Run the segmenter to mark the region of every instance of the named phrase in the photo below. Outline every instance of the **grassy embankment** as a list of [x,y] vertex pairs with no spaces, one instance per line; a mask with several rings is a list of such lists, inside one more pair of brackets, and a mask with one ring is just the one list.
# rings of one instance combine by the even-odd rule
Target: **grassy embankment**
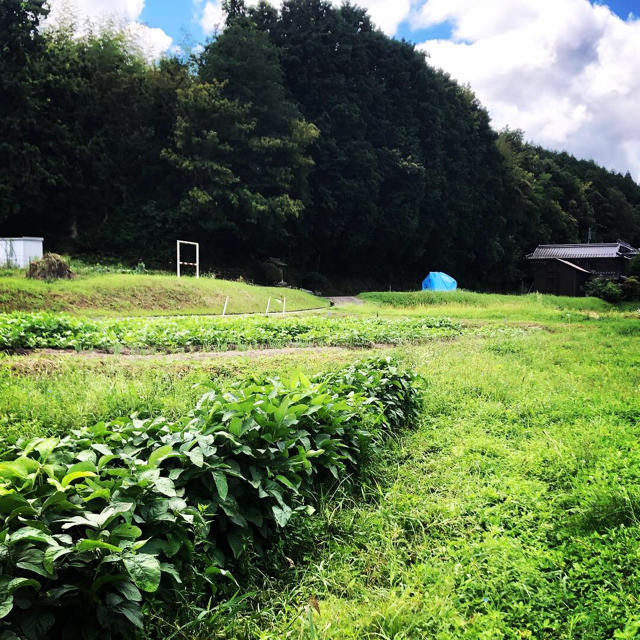
[[227,295],[229,299],[227,310],[228,314],[264,312],[269,298],[272,312],[282,311],[282,298],[286,296],[286,311],[292,311],[330,306],[328,301],[300,290],[272,287],[260,287],[243,283],[212,278],[177,277],[168,275],[131,274],[107,274],[80,275],[74,280],[49,283],[31,280],[19,275],[11,275],[0,278],[0,312],[43,310],[93,316],[195,315],[200,314],[221,314]]
[[559,322],[570,322],[597,318],[604,315],[615,319],[626,313],[634,314],[640,307],[640,302],[625,302],[614,305],[598,298],[588,297],[577,298],[547,295],[536,293],[524,295],[486,294],[462,290],[451,292],[435,292],[427,291],[405,292],[364,292],[358,297],[364,301],[363,305],[350,305],[350,312],[357,312],[366,314],[384,312],[391,315],[415,315],[444,316],[464,320],[469,324],[502,322],[506,323]]
[[[424,376],[427,385],[422,420],[379,457],[369,483],[357,494],[332,493],[319,499],[317,515],[297,527],[240,586],[255,595],[227,610],[220,601],[196,624],[197,608],[187,603],[183,620],[158,622],[158,635],[186,638],[334,639],[513,638],[583,639],[636,638],[640,632],[640,340],[640,318],[631,310],[622,313],[599,301],[530,296],[485,296],[461,292],[424,306],[379,307],[380,294],[363,295],[369,301],[356,313],[390,315],[446,315],[484,326],[450,341],[394,348],[391,353]],[[329,369],[369,353],[338,348],[330,351],[251,359],[245,356],[221,361],[133,361],[121,356],[89,360],[43,356],[6,356],[0,364],[5,435],[63,432],[74,426],[131,413],[177,417],[188,410],[202,391],[192,386],[208,379]],[[308,601],[317,597],[320,613]]]

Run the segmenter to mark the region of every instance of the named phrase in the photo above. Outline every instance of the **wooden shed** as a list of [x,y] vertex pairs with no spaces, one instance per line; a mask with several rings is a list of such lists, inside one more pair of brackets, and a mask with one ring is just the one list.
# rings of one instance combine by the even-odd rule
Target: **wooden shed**
[[620,240],[614,243],[540,245],[526,258],[530,262],[533,279],[533,290],[557,295],[576,296],[584,296],[584,285],[590,277],[599,276],[617,280],[624,276],[629,260],[640,252],[626,242]]

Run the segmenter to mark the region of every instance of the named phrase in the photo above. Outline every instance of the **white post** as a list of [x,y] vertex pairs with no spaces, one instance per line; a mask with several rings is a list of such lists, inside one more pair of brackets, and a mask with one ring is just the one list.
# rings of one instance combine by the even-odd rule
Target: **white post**
[[229,296],[226,296],[225,302],[222,314],[223,316],[226,314],[227,306],[229,298]]
[[[181,265],[191,266],[195,267],[195,272],[196,278],[199,278],[199,243],[194,242],[177,240],[176,243],[176,256],[177,278],[181,277]],[[195,246],[195,250],[196,254],[195,262],[187,262],[181,260],[181,244],[186,244]]]
[[286,311],[286,297],[283,296],[283,305],[282,314],[285,315]]
[[266,315],[270,314],[269,313],[271,297],[269,297],[267,302],[266,309]]

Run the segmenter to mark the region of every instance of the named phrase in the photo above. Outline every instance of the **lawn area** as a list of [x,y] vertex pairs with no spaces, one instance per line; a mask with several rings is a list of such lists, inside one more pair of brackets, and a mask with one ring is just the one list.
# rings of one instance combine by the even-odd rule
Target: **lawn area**
[[[187,416],[212,381],[222,387],[239,380],[334,373],[367,357],[391,356],[399,367],[421,375],[419,418],[407,422],[339,482],[320,485],[307,497],[315,507],[314,515],[298,514],[263,547],[227,565],[237,582],[221,577],[213,594],[178,589],[178,610],[157,599],[145,599],[146,638],[410,640],[470,638],[625,639],[640,636],[640,318],[633,308],[618,309],[596,300],[482,295],[463,292],[457,298],[399,305],[380,294],[363,295],[367,303],[312,320],[329,330],[343,318],[352,335],[351,341],[312,350],[197,358],[188,353],[144,357],[116,353],[92,357],[50,351],[0,357],[0,412],[6,445],[21,437],[63,435],[74,429],[136,413],[139,420],[161,416],[176,422]],[[391,346],[349,348],[363,327],[372,322],[394,338]],[[411,333],[419,320],[440,319],[447,328],[451,317],[464,329],[420,338]],[[408,331],[406,345],[397,335]]]
[[[639,631],[640,565],[640,354],[636,336],[623,336],[601,324],[544,331],[499,331],[479,337],[466,335],[452,343],[433,343],[396,354],[424,376],[427,382],[423,418],[380,461],[366,492],[326,501],[315,524],[305,529],[306,542],[284,552],[296,562],[289,578],[274,583],[263,599],[264,610],[257,608],[229,623],[227,637],[355,639],[488,638],[636,638]],[[307,604],[310,597],[318,600],[320,614]]]
[[82,275],[72,280],[61,280],[51,283],[27,279],[23,276],[14,274],[0,277],[0,312],[46,310],[80,315],[103,316],[184,315],[221,314],[228,295],[227,314],[264,312],[271,297],[271,312],[282,311],[282,298],[286,296],[286,311],[292,311],[330,306],[328,301],[303,291],[277,287],[261,287],[238,282],[205,277],[200,278],[186,277],[178,278],[172,275],[103,273]]

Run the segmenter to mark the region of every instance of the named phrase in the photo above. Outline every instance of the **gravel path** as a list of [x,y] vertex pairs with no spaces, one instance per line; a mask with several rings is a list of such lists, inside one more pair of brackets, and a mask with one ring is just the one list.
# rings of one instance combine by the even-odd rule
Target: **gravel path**
[[336,296],[327,298],[331,301],[337,306],[343,305],[350,304],[362,305],[364,301],[354,296]]

